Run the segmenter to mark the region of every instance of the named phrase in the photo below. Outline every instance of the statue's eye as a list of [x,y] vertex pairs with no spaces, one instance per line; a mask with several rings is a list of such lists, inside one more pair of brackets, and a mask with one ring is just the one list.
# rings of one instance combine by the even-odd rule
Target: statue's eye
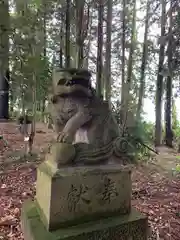
[[57,83],[58,87],[60,85],[65,85],[67,80],[65,79],[59,79],[59,81]]
[[71,81],[73,80],[69,81],[64,85],[69,86],[73,85],[73,81]]
[[51,97],[51,102],[54,104],[58,102],[58,96],[55,95]]
[[73,81],[72,83],[72,80],[62,79],[60,79],[57,84],[58,86],[61,85],[67,86],[72,85]]

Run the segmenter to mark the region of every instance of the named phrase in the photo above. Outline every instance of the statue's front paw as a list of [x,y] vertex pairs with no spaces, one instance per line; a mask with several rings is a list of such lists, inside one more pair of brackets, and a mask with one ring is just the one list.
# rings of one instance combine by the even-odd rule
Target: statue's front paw
[[65,132],[62,132],[58,135],[57,140],[58,142],[65,143],[72,143],[73,142],[73,138],[72,135],[69,134]]

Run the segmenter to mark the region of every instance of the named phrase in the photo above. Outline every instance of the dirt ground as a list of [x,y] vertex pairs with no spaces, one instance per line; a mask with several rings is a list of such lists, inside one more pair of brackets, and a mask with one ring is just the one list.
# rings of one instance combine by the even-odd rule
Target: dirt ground
[[[1,139],[0,141],[0,239],[7,240],[5,239],[12,240],[23,239],[20,226],[20,216],[21,206],[24,201],[29,198],[34,198],[35,192],[36,170],[37,165],[42,161],[41,157],[43,153],[47,148],[53,136],[52,131],[47,129],[45,125],[41,124],[37,124],[36,128],[37,130],[34,147],[35,152],[39,155],[39,160],[35,161],[21,161],[19,157],[22,152],[24,147],[23,143],[23,139],[18,132],[17,127],[15,123],[0,123],[0,133],[7,142],[7,148]],[[132,204],[135,208],[148,216],[149,224],[152,229],[152,239],[173,240],[180,240],[180,178],[172,176],[171,169],[175,167],[178,161],[177,155],[173,152],[169,152],[164,148],[160,148],[160,155],[152,162],[139,165],[135,167],[132,176],[133,185]]]

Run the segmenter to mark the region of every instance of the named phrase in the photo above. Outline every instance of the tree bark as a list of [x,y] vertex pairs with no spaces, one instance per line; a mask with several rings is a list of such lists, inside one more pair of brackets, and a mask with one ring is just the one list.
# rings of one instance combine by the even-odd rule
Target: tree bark
[[[162,42],[161,41],[160,48],[159,57],[158,72],[156,88],[156,114],[155,133],[155,146],[159,146],[161,145],[162,137],[162,104],[163,86],[163,77],[162,73],[164,60],[164,56],[165,44]],[[161,7],[162,11],[161,16],[161,37],[164,37],[165,33],[166,15],[166,5],[165,0],[161,0]]]
[[44,0],[43,3],[43,55],[45,59],[47,54],[46,48],[47,46],[46,42],[47,44],[47,35],[46,37],[47,33],[47,29],[46,25],[47,19],[46,20],[47,16],[46,10],[47,12],[46,0]]
[[61,69],[63,66],[63,15],[64,14],[60,13],[61,15],[61,19],[60,34],[60,46],[59,59],[59,63]]
[[97,62],[96,77],[96,87],[97,95],[98,97],[102,97],[102,88],[103,84],[102,83],[103,61],[102,57],[103,43],[103,24],[104,8],[104,4],[103,0],[99,0],[98,3],[98,37],[97,42],[98,40],[97,58]]
[[173,39],[172,32],[173,23],[172,14],[173,3],[172,0],[170,1],[169,20],[169,36],[168,47],[168,66],[169,74],[166,80],[166,99],[165,118],[165,131],[166,129],[165,136],[165,140],[166,146],[173,148],[173,140],[172,123],[171,119],[172,103],[172,43]]
[[[47,5],[46,0],[44,0],[43,3],[43,57],[46,62],[47,52]],[[43,92],[43,96],[42,99],[39,104],[40,104],[41,117],[43,121],[43,115],[45,110],[45,106],[46,94],[47,93]]]
[[67,0],[66,3],[66,32],[65,36],[66,34],[65,39],[65,63],[67,69],[68,67],[69,69],[71,60],[70,53],[70,10],[71,0]]
[[123,88],[124,94],[123,92],[124,103],[122,107],[123,111],[122,110],[122,115],[123,121],[126,121],[128,112],[129,110],[129,106],[130,92],[132,79],[133,63],[133,59],[134,51],[136,36],[136,0],[134,0],[133,13],[132,25],[131,36],[131,43],[129,51],[128,69],[127,72],[127,79],[126,83]]
[[127,74],[127,79],[128,89],[128,93],[126,94],[129,94],[129,91],[131,87],[132,77],[132,73],[133,61],[133,57],[135,46],[136,30],[136,0],[134,0],[133,15],[132,25],[131,36],[131,43],[129,51],[128,69]]
[[83,67],[84,53],[84,22],[83,24],[84,16],[84,6],[85,2],[84,0],[78,1],[80,0],[76,0],[76,41],[77,51],[76,64],[78,68],[82,68]]
[[106,22],[107,20],[106,31],[106,47],[105,64],[105,100],[109,102],[109,106],[110,106],[111,98],[111,42],[112,24],[112,0],[108,0],[107,3],[107,17]]
[[[125,75],[125,49],[126,33],[126,18],[125,20],[126,14],[126,0],[124,0],[123,3],[122,20],[122,41],[121,45],[122,51],[122,63],[121,70],[122,68],[121,72],[122,76],[121,77],[121,106],[125,105],[124,104],[124,91]],[[121,109],[122,111],[124,110],[122,109]]]
[[[32,109],[33,107],[32,112],[33,117],[32,120],[31,129],[28,141],[27,143],[28,143],[26,147],[26,154],[28,154],[32,155],[32,149],[34,141],[35,134],[36,132],[36,117],[37,101],[37,80],[36,71],[34,71],[32,75],[32,84],[33,82],[32,97],[33,104]],[[35,51],[36,53],[35,47],[32,46],[32,55],[35,56]]]
[[9,70],[9,7],[8,0],[4,1],[0,1],[0,28],[0,54],[1,52],[0,61],[0,119],[8,119],[9,117],[9,75],[10,77]]
[[87,33],[87,44],[85,50],[84,63],[84,67],[87,68],[88,68],[89,64],[89,57],[90,53],[91,43],[92,39],[91,41],[92,27],[92,12],[90,15],[90,8],[88,14],[89,19]]
[[144,94],[145,88],[145,72],[147,61],[148,46],[147,43],[148,34],[149,22],[149,17],[150,5],[150,1],[148,0],[147,1],[146,15],[145,26],[144,39],[143,46],[143,50],[142,59],[141,68],[140,85],[139,94],[137,110],[137,119],[139,119],[141,114],[143,103]]

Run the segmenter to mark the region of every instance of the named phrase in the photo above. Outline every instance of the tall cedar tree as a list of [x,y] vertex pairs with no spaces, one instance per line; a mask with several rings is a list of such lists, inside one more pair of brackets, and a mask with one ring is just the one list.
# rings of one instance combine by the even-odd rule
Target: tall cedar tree
[[103,62],[102,58],[103,42],[103,25],[104,7],[104,2],[103,0],[99,0],[98,3],[98,40],[97,38],[98,42],[97,57],[97,61],[96,78],[96,86],[97,94],[100,98],[102,95],[102,78]]
[[0,1],[0,49],[0,119],[8,119],[9,117],[9,56],[8,58],[9,52],[9,5],[8,0],[4,1]]
[[[155,133],[155,146],[159,146],[161,145],[162,131],[162,104],[163,86],[163,77],[162,73],[163,69],[164,57],[165,45],[164,41],[160,41],[159,63],[158,66],[158,73],[156,87],[156,109],[155,114],[156,114]],[[161,0],[161,40],[165,35],[166,16],[166,4],[165,0]]]
[[172,104],[172,47],[173,37],[172,33],[173,21],[172,12],[173,6],[173,2],[172,0],[170,1],[169,20],[169,25],[168,44],[168,68],[169,72],[168,76],[166,80],[166,96],[165,121],[165,138],[166,146],[171,147],[173,147],[172,140],[173,142],[172,124],[171,118]]

